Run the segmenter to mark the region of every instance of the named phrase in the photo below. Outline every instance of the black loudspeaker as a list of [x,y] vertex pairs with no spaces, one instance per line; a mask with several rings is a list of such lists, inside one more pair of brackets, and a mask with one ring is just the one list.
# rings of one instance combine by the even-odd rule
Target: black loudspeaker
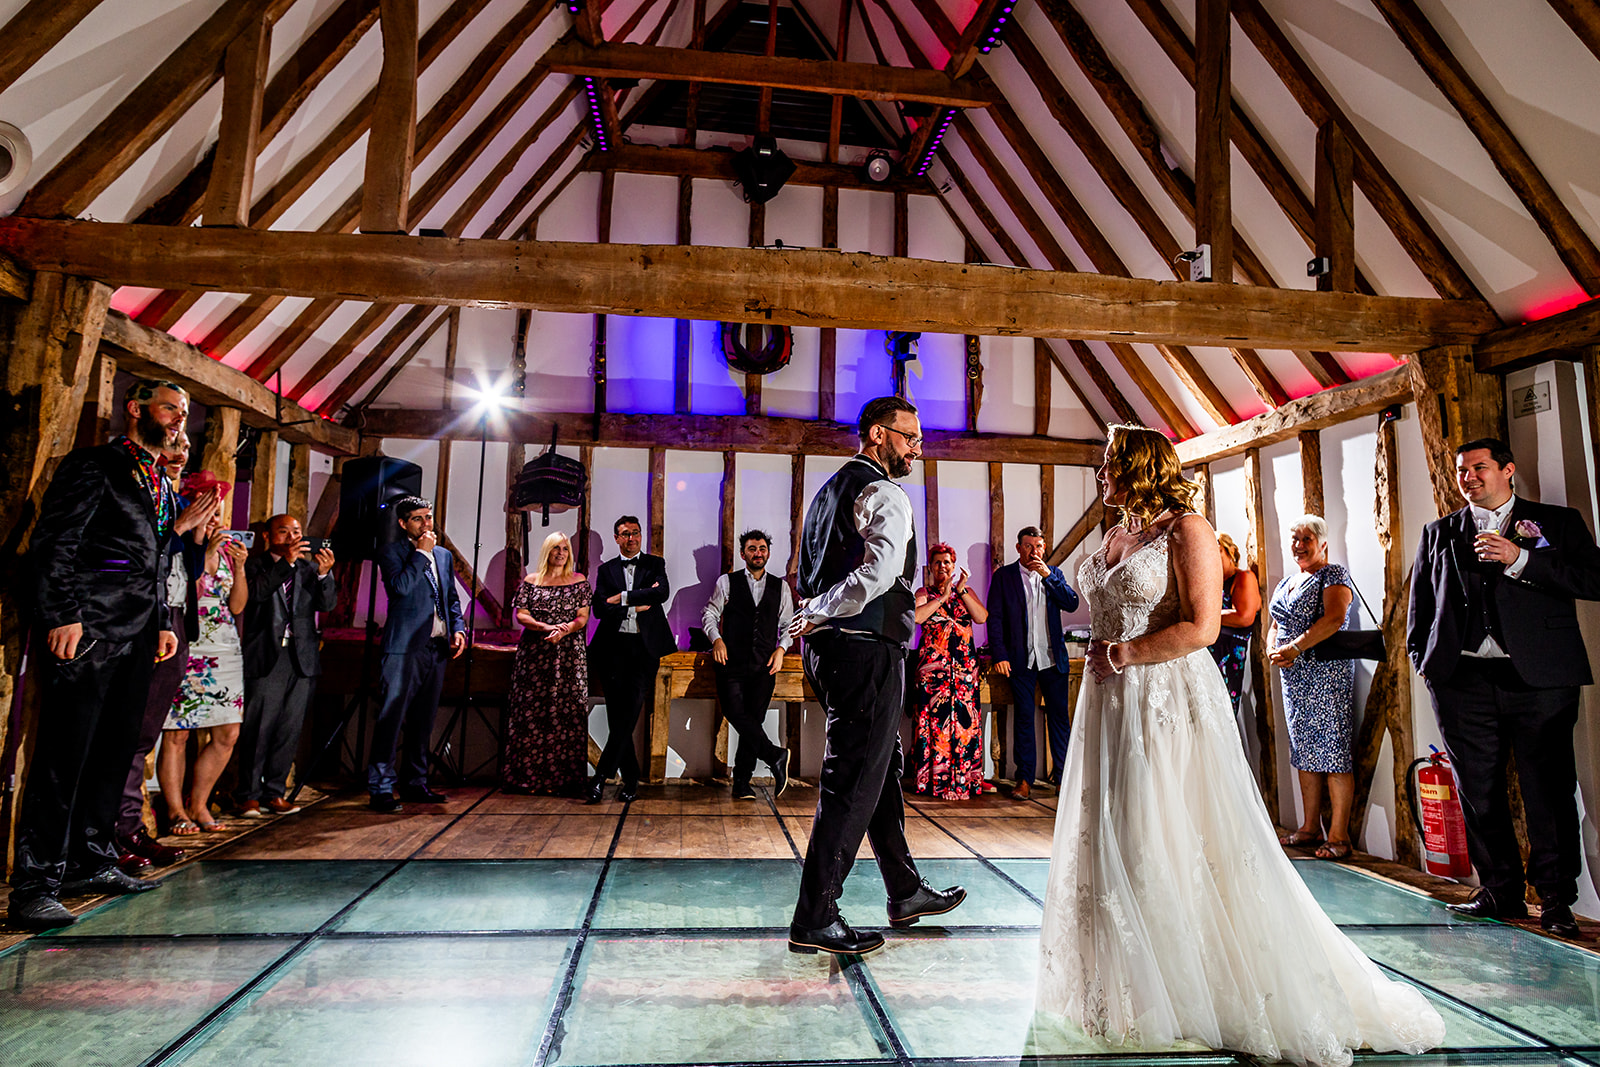
[[339,560],[372,560],[380,547],[398,540],[403,536],[392,505],[408,496],[421,496],[422,468],[408,461],[382,456],[353,458],[345,463],[342,474],[339,517],[334,536],[334,551]]

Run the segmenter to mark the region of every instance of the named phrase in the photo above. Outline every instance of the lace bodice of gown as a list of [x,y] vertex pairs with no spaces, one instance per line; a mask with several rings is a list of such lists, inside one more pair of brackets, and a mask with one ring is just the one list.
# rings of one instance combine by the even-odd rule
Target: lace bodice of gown
[[1093,639],[1115,642],[1129,640],[1171,625],[1178,620],[1180,604],[1176,583],[1171,572],[1168,539],[1170,527],[1148,543],[1134,549],[1113,566],[1107,567],[1104,548],[1085,559],[1078,569],[1078,590],[1087,597],[1091,611],[1091,630]]

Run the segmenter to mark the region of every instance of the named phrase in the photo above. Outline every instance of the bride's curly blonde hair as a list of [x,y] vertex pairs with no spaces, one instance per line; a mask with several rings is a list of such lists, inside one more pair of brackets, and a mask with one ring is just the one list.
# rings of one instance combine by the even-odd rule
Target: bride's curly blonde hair
[[1182,513],[1192,510],[1197,487],[1182,477],[1180,461],[1171,442],[1160,432],[1143,426],[1119,424],[1109,427],[1104,467],[1107,476],[1125,490],[1125,499],[1117,506],[1119,521],[1143,526],[1167,509]]

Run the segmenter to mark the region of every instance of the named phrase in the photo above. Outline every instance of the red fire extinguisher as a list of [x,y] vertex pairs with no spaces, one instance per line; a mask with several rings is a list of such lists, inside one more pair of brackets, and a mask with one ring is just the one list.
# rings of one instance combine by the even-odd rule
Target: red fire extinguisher
[[1455,878],[1465,877],[1471,873],[1472,867],[1467,851],[1465,825],[1457,787],[1448,757],[1430,744],[1431,755],[1414,760],[1408,769],[1408,791],[1416,820],[1423,837],[1425,868],[1431,874]]

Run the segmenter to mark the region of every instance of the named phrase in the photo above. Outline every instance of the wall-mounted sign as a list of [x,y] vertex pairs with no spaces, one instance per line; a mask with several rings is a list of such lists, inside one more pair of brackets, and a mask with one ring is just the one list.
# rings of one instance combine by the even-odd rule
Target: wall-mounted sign
[[1514,418],[1524,417],[1551,409],[1550,382],[1542,380],[1537,381],[1526,387],[1515,389],[1512,393],[1512,414]]

